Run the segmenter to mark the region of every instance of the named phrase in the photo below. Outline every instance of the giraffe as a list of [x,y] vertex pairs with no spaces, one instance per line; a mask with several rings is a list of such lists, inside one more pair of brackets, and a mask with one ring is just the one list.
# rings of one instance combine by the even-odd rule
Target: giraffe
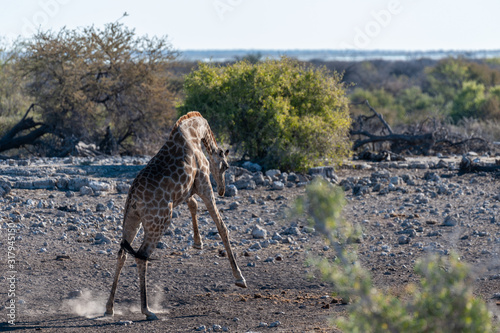
[[[199,232],[196,214],[197,204],[194,195],[199,195],[215,223],[224,245],[237,286],[247,288],[246,282],[235,260],[228,238],[228,231],[217,209],[209,176],[211,172],[216,181],[218,195],[223,196],[225,192],[225,172],[229,167],[227,160],[228,152],[219,148],[207,121],[199,112],[193,111],[179,118],[162,148],[139,173],[131,185],[125,205],[122,241],[117,257],[117,265],[110,295],[106,305],[105,315],[112,316],[114,312],[114,299],[120,273],[125,262],[128,252],[135,257],[140,283],[141,311],[149,321],[158,318],[148,307],[146,277],[148,261],[162,235],[171,223],[173,208],[186,201],[192,217],[194,248],[201,249],[203,245]],[[144,241],[136,252],[130,245],[136,236],[142,224],[144,231]],[[208,155],[208,160],[201,147],[202,142]]]

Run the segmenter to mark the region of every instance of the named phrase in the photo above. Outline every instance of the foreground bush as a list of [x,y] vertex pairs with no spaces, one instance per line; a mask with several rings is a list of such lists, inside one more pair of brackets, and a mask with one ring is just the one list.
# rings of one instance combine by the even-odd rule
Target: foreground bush
[[348,130],[351,122],[348,111],[348,100],[340,77],[337,73],[305,66],[294,60],[284,58],[279,61],[275,60],[253,63],[243,61],[224,67],[201,63],[198,68],[185,78],[185,102],[180,108],[182,113],[194,110],[200,111],[209,121],[215,132],[242,152],[243,156],[263,164],[268,168],[278,168],[299,170],[320,164],[338,161],[349,154]]
[[345,201],[342,190],[324,181],[316,181],[307,187],[305,196],[297,201],[296,213],[303,215],[314,224],[336,251],[337,258],[333,263],[326,260],[317,262],[324,278],[334,284],[336,290],[343,298],[352,300],[349,310],[349,317],[337,319],[336,323],[339,328],[346,332],[493,332],[492,317],[483,301],[474,297],[471,288],[472,280],[469,268],[455,254],[447,257],[432,256],[425,260],[419,260],[416,266],[416,272],[422,277],[419,286],[409,284],[406,290],[407,299],[400,299],[384,291],[374,288],[368,272],[360,266],[352,240],[359,238],[359,231],[341,217],[341,211]]

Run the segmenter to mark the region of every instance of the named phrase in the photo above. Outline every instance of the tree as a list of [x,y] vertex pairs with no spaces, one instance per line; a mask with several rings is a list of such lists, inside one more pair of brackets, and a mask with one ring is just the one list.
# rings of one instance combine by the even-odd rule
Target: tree
[[455,122],[462,118],[471,117],[475,117],[480,118],[481,116],[480,111],[486,99],[485,92],[485,86],[482,84],[475,81],[465,81],[462,88],[456,96],[453,101],[452,110],[450,116]]
[[45,126],[50,135],[43,138],[51,143],[51,150],[62,154],[69,153],[79,140],[97,144],[110,134],[123,151],[145,153],[152,152],[157,148],[157,144],[151,145],[150,140],[161,143],[157,136],[166,135],[166,129],[173,121],[175,116],[174,105],[175,96],[169,89],[170,77],[167,70],[177,55],[165,37],[158,38],[136,37],[135,32],[118,23],[106,24],[103,30],[93,27],[71,30],[64,28],[58,32],[39,32],[32,38],[21,42],[22,51],[16,63],[26,81],[25,91],[32,99],[37,111],[35,115],[39,120],[38,124]]
[[279,60],[268,60],[253,64],[243,60],[227,67],[221,67],[200,63],[199,68],[186,76],[184,85],[186,97],[184,103],[180,108],[182,114],[194,109],[202,112],[221,139],[228,141],[249,158],[263,164],[266,168],[304,169],[314,165],[338,161],[350,152],[348,132],[351,121],[348,111],[348,102],[340,75],[335,72],[329,72],[325,69],[316,69],[287,58]]

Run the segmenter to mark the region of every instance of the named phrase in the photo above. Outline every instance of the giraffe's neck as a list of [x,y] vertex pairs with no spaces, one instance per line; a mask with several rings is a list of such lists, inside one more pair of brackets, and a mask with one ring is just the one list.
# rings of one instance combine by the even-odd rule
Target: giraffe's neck
[[203,144],[208,154],[211,155],[218,147],[214,135],[209,126],[207,122],[201,115],[197,117],[190,117],[181,122],[178,122],[171,133],[171,137],[175,136],[175,131],[179,131],[183,132],[185,136],[189,137],[189,136],[193,135],[191,131],[194,128],[197,134],[196,135],[200,140]]
[[207,153],[211,155],[217,148],[217,145],[214,138],[210,128],[209,128],[207,124],[204,135],[203,135],[201,140],[206,149]]

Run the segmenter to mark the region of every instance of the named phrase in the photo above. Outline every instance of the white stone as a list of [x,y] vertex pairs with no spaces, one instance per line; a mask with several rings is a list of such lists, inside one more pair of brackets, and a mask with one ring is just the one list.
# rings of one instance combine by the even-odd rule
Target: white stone
[[255,225],[252,231],[252,236],[257,239],[265,239],[267,236],[267,230],[263,229],[261,226],[257,225]]
[[267,171],[266,171],[265,175],[272,178],[272,177],[279,176],[281,173],[281,171],[277,169],[272,169]]
[[283,190],[285,186],[284,186],[283,182],[279,181],[274,181],[272,184],[272,189],[275,190]]

